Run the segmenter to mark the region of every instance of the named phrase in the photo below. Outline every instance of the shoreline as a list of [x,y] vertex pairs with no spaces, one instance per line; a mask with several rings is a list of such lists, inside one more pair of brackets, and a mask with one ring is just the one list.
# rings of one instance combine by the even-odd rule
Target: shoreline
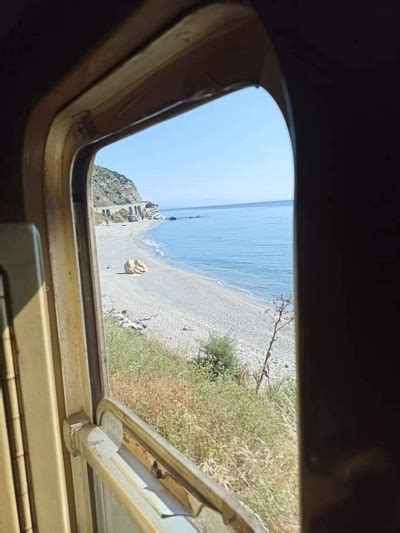
[[[247,366],[250,372],[256,371],[261,365],[272,320],[264,314],[269,302],[254,299],[237,288],[228,286],[196,273],[177,266],[159,256],[141,239],[146,232],[162,222],[153,220],[126,224],[128,225],[96,226],[96,236],[103,308],[103,312],[126,310],[129,317],[134,320],[146,320],[146,334],[164,341],[170,346],[191,357],[198,354],[200,342],[206,340],[210,333],[230,335],[236,340],[238,359]],[[293,329],[290,325],[285,331],[275,349],[275,356],[271,362],[271,378],[294,375],[294,342]],[[124,275],[123,265],[126,260],[140,258],[147,264],[150,271],[142,275]]]
[[[147,232],[154,228],[152,227],[143,229],[142,233],[138,233],[137,237],[141,247],[142,243],[144,246],[145,253],[148,253],[157,260],[171,266],[172,267],[192,275],[215,283],[222,287],[225,287],[238,293],[246,298],[264,305],[267,309],[271,307],[272,301],[261,297],[246,289],[229,284],[223,280],[211,277],[201,272],[187,266],[174,261],[163,254],[157,252],[157,243],[154,241],[155,246],[148,244],[140,237]],[[158,227],[157,223],[154,227]]]
[[199,278],[206,280],[233,291],[239,295],[253,302],[257,302],[266,308],[271,308],[272,300],[263,299],[250,291],[237,286],[231,285],[225,281],[207,276],[206,274],[174,261],[157,252],[158,245],[156,241],[150,241],[154,242],[155,246],[147,244],[142,238],[147,232],[168,220],[154,221],[147,221],[150,222],[154,222],[154,225],[147,226],[134,231],[134,236],[137,245],[145,254],[149,254],[156,261],[158,261],[170,266],[175,269],[182,271]]

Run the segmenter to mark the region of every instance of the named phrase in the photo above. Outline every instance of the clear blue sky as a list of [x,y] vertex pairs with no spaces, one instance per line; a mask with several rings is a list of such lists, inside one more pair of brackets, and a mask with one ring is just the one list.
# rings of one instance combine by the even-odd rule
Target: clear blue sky
[[293,154],[289,134],[283,116],[271,96],[262,89],[249,88],[231,94],[103,148],[97,155],[96,163],[125,175],[135,182],[144,200],[151,200],[166,208],[292,199],[294,175],[293,166]]

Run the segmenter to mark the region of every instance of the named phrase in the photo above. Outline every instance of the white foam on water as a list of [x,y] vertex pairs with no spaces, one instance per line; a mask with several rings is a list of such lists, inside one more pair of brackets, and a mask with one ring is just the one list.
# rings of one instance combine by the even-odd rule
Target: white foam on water
[[147,239],[141,239],[144,244],[150,247],[155,249],[156,253],[163,257],[165,256],[165,254],[160,247],[160,244],[154,241]]

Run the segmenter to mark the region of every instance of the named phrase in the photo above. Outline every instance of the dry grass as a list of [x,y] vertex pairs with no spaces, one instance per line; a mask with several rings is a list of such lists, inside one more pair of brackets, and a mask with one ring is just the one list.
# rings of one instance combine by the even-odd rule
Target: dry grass
[[249,508],[261,518],[271,531],[298,531],[297,443],[295,385],[291,379],[274,384],[267,390],[255,395],[254,390],[227,377],[213,381],[207,371],[192,364],[160,343],[122,328],[108,319],[105,324],[111,386],[112,393],[134,411],[211,476],[221,483]]

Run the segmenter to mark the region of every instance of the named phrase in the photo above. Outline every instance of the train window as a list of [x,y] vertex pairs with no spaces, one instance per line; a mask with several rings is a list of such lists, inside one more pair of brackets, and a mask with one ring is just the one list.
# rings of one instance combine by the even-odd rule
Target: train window
[[[64,422],[65,482],[73,528],[89,532],[97,522],[99,531],[135,529],[148,531],[209,530],[295,530],[297,526],[297,470],[293,336],[291,237],[293,163],[288,131],[276,104],[264,91],[246,87],[265,87],[288,119],[290,113],[279,64],[263,24],[250,5],[234,2],[193,5],[189,11],[159,12],[163,22],[144,35],[146,16],[141,8],[81,60],[33,109],[25,135],[24,180],[27,219],[36,223],[45,241],[44,252],[58,408]],[[36,142],[38,130],[42,140],[41,149]]]
[[[240,501],[272,531],[294,531],[298,529],[296,398],[294,358],[293,264],[292,257],[293,177],[293,155],[286,123],[274,100],[263,89],[245,88],[107,146],[97,152],[91,183],[90,215],[94,223],[105,345],[104,388],[101,418],[111,439],[117,439],[120,450],[129,449],[167,480],[176,466],[171,456],[163,467],[157,465],[160,441],[179,450],[184,468],[190,469],[188,459]],[[97,501],[106,520],[120,523],[120,532],[133,526],[96,479]],[[179,484],[168,501],[158,492],[152,494],[165,513],[177,517],[186,513],[182,500],[188,501],[187,487]],[[175,517],[174,531],[191,529]],[[202,506],[202,497],[193,500],[192,515]],[[126,422],[115,432],[112,418]],[[148,472],[136,482],[148,484]],[[151,437],[144,437],[144,427],[151,427]]]

